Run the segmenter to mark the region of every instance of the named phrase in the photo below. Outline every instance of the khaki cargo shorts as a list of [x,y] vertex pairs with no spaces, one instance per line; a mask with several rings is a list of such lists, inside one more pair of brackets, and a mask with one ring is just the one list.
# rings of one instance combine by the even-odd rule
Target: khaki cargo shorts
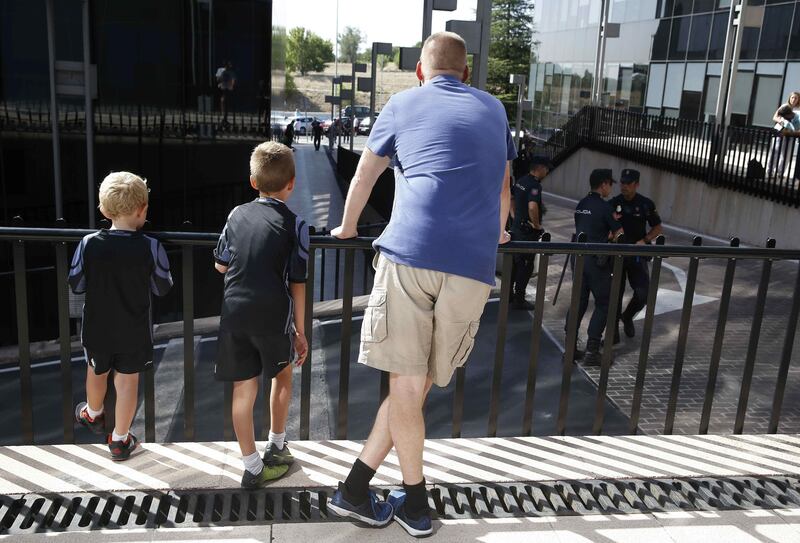
[[395,264],[379,253],[372,264],[376,270],[374,284],[362,322],[359,362],[373,368],[401,375],[429,375],[438,387],[447,387],[456,368],[464,365],[473,347],[482,314],[491,289],[488,284],[453,274]]

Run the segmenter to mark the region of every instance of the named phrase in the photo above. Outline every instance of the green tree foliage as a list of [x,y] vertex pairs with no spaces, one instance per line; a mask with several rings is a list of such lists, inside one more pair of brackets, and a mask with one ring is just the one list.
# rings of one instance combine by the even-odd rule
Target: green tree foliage
[[339,36],[340,58],[338,60],[351,63],[358,61],[358,51],[362,42],[364,42],[365,37],[359,29],[349,26],[347,26]]
[[491,41],[489,51],[487,78],[487,91],[504,100],[510,94],[513,101],[516,97],[516,91],[509,83],[509,75],[515,73],[529,74],[534,31],[533,24],[533,0],[493,0],[491,28]]
[[287,41],[286,62],[287,69],[291,71],[299,71],[302,76],[311,71],[318,72],[324,70],[326,62],[334,61],[333,48],[331,42],[322,38],[318,35],[301,27],[297,27],[290,30]]

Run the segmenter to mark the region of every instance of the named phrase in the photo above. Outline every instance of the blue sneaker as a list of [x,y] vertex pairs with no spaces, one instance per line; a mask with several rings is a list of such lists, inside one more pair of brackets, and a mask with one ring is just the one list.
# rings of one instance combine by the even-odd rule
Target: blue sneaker
[[407,516],[405,506],[406,492],[403,490],[394,490],[390,492],[387,502],[394,508],[394,520],[404,528],[410,536],[419,537],[424,537],[432,534],[432,526],[431,517],[428,512],[417,519],[412,519]]
[[377,496],[373,491],[369,491],[367,500],[362,504],[358,506],[351,504],[344,499],[342,491],[343,483],[339,482],[339,488],[334,494],[328,504],[328,509],[338,516],[352,518],[374,527],[382,527],[388,524],[392,520],[393,514],[393,507],[388,503],[382,500],[378,500]]

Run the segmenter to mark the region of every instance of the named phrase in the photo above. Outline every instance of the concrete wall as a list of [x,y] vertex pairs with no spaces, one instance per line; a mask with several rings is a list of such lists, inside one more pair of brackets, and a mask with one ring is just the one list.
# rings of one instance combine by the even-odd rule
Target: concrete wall
[[[589,192],[589,173],[596,168],[612,168],[615,178],[619,179],[620,171],[625,168],[635,168],[641,172],[640,192],[654,200],[662,219],[671,225],[684,228],[700,235],[710,235],[725,239],[738,235],[743,244],[763,246],[768,237],[776,238],[779,248],[800,249],[800,209],[777,203],[748,194],[718,187],[712,187],[703,182],[588,149],[581,149],[552,172],[545,182],[545,191],[579,200]],[[615,185],[614,195],[620,190]]]

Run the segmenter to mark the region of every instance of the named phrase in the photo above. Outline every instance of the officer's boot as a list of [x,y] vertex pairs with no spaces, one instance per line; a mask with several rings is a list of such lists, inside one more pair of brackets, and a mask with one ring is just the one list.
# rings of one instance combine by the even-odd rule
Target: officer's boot
[[[573,363],[583,359],[585,352],[582,350],[580,350],[576,341],[574,349],[574,358]],[[564,360],[566,356],[565,352],[562,356],[562,360]]]
[[589,338],[586,345],[586,351],[582,361],[585,366],[597,366],[601,365],[601,358],[600,349],[601,343],[598,339]]
[[621,318],[623,325],[624,332],[627,337],[632,338],[635,336],[635,327],[633,321],[633,315],[630,315],[627,310],[622,313]]

